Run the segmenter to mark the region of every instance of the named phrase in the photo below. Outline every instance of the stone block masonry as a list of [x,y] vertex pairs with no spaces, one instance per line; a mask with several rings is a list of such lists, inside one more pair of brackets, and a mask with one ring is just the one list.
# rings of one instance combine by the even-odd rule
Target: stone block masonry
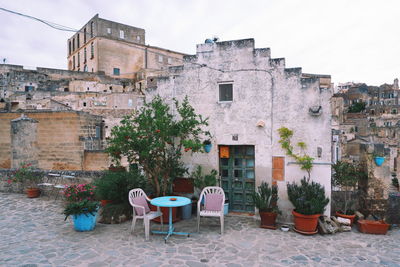
[[[108,158],[104,156],[97,157],[95,164],[88,164],[85,168],[85,140],[94,140],[101,139],[103,135],[98,136],[98,132],[96,127],[102,131],[102,117],[88,114],[84,112],[70,111],[36,111],[34,112],[25,112],[26,116],[37,121],[37,135],[36,139],[37,157],[37,167],[46,170],[80,170],[94,168],[97,170],[102,169],[106,169],[108,165]],[[12,112],[0,113],[0,167],[5,168],[16,167],[11,156],[11,151],[19,151],[27,148],[23,143],[15,144],[11,144],[10,127],[10,121],[20,117],[22,113]],[[29,140],[35,132],[33,131],[26,136]],[[86,162],[92,162],[87,159]]]

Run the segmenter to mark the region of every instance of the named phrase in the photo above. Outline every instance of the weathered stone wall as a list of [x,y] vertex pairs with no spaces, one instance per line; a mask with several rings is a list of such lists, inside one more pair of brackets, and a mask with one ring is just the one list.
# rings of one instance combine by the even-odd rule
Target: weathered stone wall
[[[307,145],[307,153],[315,159],[315,165],[311,174],[312,179],[322,184],[325,188],[326,194],[330,198],[331,184],[331,112],[329,100],[332,92],[328,89],[320,88],[318,79],[314,77],[307,79],[302,78],[301,69],[285,69],[284,59],[271,59],[270,49],[254,49],[254,39],[247,39],[209,44],[198,44],[196,55],[184,57],[185,61],[183,66],[169,68],[170,76],[158,78],[157,85],[147,89],[146,95],[149,99],[158,94],[167,99],[177,98],[181,100],[187,95],[196,112],[209,119],[209,128],[213,138],[213,147],[211,152],[199,155],[185,154],[188,167],[192,169],[198,164],[203,165],[206,170],[213,169],[219,169],[218,145],[255,145],[255,168],[256,186],[263,181],[272,182],[272,156],[280,156],[285,158],[285,176],[283,181],[278,181],[280,201],[279,205],[283,212],[280,221],[291,221],[290,213],[293,207],[288,200],[285,183],[300,180],[306,173],[300,170],[299,165],[293,163],[293,159],[289,158],[281,148],[279,141],[278,129],[283,126],[294,130],[293,144],[303,140]],[[233,102],[219,102],[218,85],[224,82],[233,83]],[[310,107],[320,107],[320,114],[310,115]],[[257,126],[259,121],[263,121],[266,126]],[[326,214],[330,213],[329,205],[326,210]],[[233,135],[237,135],[237,140],[232,139]],[[323,152],[318,156],[318,148]]]
[[[84,163],[84,145],[86,140],[92,139],[96,139],[96,126],[102,125],[102,117],[91,115],[85,112],[67,111],[52,112],[44,111],[37,111],[35,112],[24,112],[29,117],[38,121],[37,128],[38,168],[48,170],[82,170]],[[10,121],[19,117],[21,113],[9,112],[7,113],[0,113],[0,148],[4,148],[0,150],[0,165],[6,168],[11,166],[11,156]],[[106,161],[103,166],[109,164]]]
[[108,170],[109,162],[110,160],[108,154],[103,151],[85,151],[84,154],[84,159],[83,170],[94,171]]

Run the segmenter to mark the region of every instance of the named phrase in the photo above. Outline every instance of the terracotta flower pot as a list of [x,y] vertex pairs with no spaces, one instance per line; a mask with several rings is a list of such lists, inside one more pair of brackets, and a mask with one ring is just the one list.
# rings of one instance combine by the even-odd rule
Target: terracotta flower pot
[[261,220],[261,224],[260,227],[263,228],[272,229],[276,229],[276,223],[277,213],[271,212],[259,212]]
[[358,223],[358,227],[359,231],[363,233],[374,234],[386,234],[388,230],[390,225],[385,223],[384,221],[380,221],[364,220],[359,220]]
[[26,188],[26,193],[28,198],[35,198],[39,197],[40,193],[40,189],[38,188],[28,188],[27,190]]
[[348,215],[337,212],[334,214],[338,217],[344,218],[346,219],[350,219],[351,223],[351,225],[353,224],[355,219],[356,215]]
[[296,230],[301,233],[308,234],[312,234],[317,233],[317,229],[318,219],[321,215],[320,214],[310,215],[304,215],[294,211],[292,211],[292,213],[294,217],[295,230]]
[[108,204],[112,203],[112,200],[100,200],[101,204],[102,207],[106,206]]
[[[164,224],[168,224],[169,220],[169,208],[167,207],[160,207],[160,209],[163,215],[163,222]],[[173,207],[172,210],[172,221],[173,223],[180,220],[180,219],[177,215],[177,207]],[[152,205],[149,205],[151,210],[154,211],[158,210],[157,209],[157,207]],[[161,221],[160,217],[156,217],[158,218],[153,219],[153,221],[160,223]]]

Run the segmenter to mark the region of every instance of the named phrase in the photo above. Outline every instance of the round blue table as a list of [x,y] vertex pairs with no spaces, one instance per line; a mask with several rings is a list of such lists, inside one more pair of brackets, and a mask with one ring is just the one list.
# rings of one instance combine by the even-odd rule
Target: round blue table
[[[160,197],[152,199],[150,202],[152,205],[162,207],[168,207],[169,209],[169,228],[167,232],[163,231],[152,231],[153,233],[158,234],[164,234],[168,235],[164,238],[165,242],[166,242],[169,237],[173,234],[178,235],[185,235],[189,237],[190,233],[180,232],[174,232],[174,229],[172,221],[172,208],[174,207],[178,207],[187,205],[191,203],[191,201],[189,198],[177,196],[163,196],[165,197]],[[177,200],[171,200],[171,198],[175,198]]]

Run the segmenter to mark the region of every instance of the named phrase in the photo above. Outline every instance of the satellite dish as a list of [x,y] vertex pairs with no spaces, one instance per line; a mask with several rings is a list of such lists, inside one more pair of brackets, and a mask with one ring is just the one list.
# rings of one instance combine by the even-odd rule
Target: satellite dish
[[209,39],[207,39],[206,38],[205,43],[214,43],[213,40]]
[[219,41],[219,37],[215,36],[214,35],[212,39],[214,41],[212,42],[216,42]]

